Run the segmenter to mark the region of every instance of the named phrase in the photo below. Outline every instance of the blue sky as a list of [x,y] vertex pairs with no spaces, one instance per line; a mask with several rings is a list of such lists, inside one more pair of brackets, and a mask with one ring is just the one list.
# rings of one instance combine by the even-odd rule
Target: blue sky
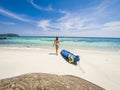
[[0,33],[14,33],[25,36],[71,36],[90,37],[120,37],[120,0],[0,0]]

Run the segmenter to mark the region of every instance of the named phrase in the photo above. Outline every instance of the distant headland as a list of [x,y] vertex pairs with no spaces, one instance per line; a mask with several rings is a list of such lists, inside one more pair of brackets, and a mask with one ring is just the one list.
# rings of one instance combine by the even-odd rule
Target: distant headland
[[15,37],[20,35],[17,34],[9,33],[7,34],[0,34],[0,40],[5,39],[7,39],[7,37]]

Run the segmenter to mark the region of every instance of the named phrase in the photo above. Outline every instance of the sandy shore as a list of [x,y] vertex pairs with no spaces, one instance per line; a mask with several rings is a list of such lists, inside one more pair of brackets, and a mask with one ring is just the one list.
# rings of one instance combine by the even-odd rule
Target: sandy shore
[[32,48],[6,48],[0,47],[0,79],[7,78],[19,75],[26,73],[48,73],[62,75],[72,75],[77,76],[89,81],[102,87],[106,89],[107,90],[120,90],[120,52],[114,52],[102,51],[80,50],[76,50],[78,49],[73,50],[69,50],[78,55],[80,55],[81,61],[80,59],[80,63],[76,66],[68,63],[61,57],[61,55],[56,56],[54,50],[50,49],[51,50],[46,49]]

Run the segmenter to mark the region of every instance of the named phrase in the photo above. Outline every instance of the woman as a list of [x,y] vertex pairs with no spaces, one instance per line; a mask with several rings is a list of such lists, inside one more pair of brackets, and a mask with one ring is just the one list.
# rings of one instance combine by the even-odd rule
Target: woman
[[55,46],[56,51],[56,55],[58,55],[59,44],[60,42],[59,43],[59,38],[57,36],[54,42],[53,46]]

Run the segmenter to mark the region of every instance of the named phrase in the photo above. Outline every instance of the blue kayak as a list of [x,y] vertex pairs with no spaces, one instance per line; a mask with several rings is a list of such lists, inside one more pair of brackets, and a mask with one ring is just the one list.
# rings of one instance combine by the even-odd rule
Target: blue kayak
[[62,57],[68,62],[72,64],[78,65],[77,64],[77,63],[80,59],[80,57],[76,55],[75,55],[72,53],[66,50],[62,50],[61,53]]

